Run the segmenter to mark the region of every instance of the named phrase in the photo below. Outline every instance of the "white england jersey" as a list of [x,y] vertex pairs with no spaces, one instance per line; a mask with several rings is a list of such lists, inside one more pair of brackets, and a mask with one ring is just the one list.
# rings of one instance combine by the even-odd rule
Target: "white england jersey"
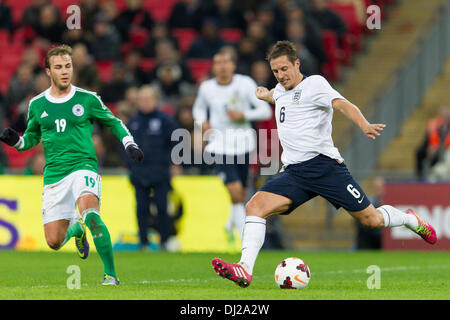
[[[208,120],[212,129],[212,135],[209,136],[207,145],[205,151],[212,153],[224,155],[241,155],[253,151],[256,147],[256,134],[251,125],[250,121],[259,121],[269,119],[272,113],[269,104],[256,98],[255,93],[257,86],[253,79],[245,75],[235,74],[230,84],[226,85],[220,85],[215,78],[204,81],[200,86],[196,100],[193,108],[193,115],[195,122],[202,123]],[[237,122],[230,119],[227,113],[227,109],[238,110],[244,113],[245,119]]]
[[306,161],[320,154],[323,154],[340,162],[344,161],[338,150],[334,145],[332,138],[332,122],[333,112],[332,103],[333,99],[337,98],[346,99],[331,87],[327,80],[323,77],[315,74],[314,76],[304,77],[302,81],[293,89],[286,91],[281,84],[277,84],[272,97],[275,101],[275,115],[277,124],[278,134],[283,150],[281,160],[284,165],[288,165]]

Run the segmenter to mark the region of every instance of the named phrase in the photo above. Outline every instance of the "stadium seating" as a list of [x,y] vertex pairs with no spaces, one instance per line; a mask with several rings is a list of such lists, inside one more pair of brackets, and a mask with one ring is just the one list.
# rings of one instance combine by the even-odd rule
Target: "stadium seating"
[[3,147],[5,153],[8,159],[8,164],[10,168],[26,168],[30,159],[36,154],[36,148],[34,148],[24,151],[20,153],[14,148],[8,146],[4,144]]
[[104,83],[108,83],[111,79],[114,66],[114,61],[110,60],[106,60],[104,61],[96,61],[96,66],[99,73],[100,80]]
[[324,47],[325,51],[327,54],[327,60],[324,64],[322,68],[322,72],[325,78],[329,79],[331,81],[338,81],[340,76],[339,63],[339,53],[338,42],[337,37],[335,32],[331,31],[322,31],[322,40]]
[[224,40],[229,43],[236,44],[240,41],[243,36],[243,34],[242,30],[238,29],[228,28],[224,28],[220,30],[220,37]]
[[195,82],[198,83],[205,77],[208,76],[212,66],[212,60],[210,59],[189,59],[187,62],[189,68],[192,74],[192,76]]
[[186,54],[189,50],[190,47],[192,43],[197,37],[198,35],[196,30],[195,29],[187,28],[177,28],[172,30],[172,34],[175,39],[177,40],[178,44],[179,47],[182,54]]

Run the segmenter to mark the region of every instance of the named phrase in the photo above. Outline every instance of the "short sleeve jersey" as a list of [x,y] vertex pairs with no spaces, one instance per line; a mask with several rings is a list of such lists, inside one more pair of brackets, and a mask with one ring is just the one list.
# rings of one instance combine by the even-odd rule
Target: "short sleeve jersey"
[[290,90],[285,90],[281,83],[276,85],[273,95],[275,102],[275,113],[279,138],[283,149],[281,160],[284,165],[294,164],[306,161],[320,154],[323,154],[341,162],[344,160],[335,146],[332,139],[332,120],[333,114],[332,101],[337,98],[346,99],[335,90],[334,90],[325,78],[315,74],[314,76],[304,77],[300,83],[294,88]]

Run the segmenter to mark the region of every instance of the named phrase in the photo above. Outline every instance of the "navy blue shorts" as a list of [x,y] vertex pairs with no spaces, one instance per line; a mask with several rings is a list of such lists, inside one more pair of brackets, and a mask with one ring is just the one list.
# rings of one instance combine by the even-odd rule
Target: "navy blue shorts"
[[348,211],[354,212],[363,210],[371,204],[369,200],[359,185],[352,177],[344,163],[340,164],[334,159],[321,154],[311,159],[301,163],[287,166],[284,172],[278,176],[264,184],[258,191],[265,191],[284,196],[294,201],[291,206],[284,214],[288,214],[305,202],[319,195],[326,199],[338,209],[342,207]]
[[243,187],[246,189],[249,172],[249,167],[250,157],[249,153],[237,156],[229,155],[221,155],[222,159],[221,163],[215,165],[215,171],[220,175],[225,185],[226,184],[238,181],[242,183]]

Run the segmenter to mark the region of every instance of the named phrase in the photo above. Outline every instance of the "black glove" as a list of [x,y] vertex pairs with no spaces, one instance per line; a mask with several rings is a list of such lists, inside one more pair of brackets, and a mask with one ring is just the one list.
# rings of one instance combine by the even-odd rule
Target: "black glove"
[[138,162],[142,161],[144,157],[144,154],[140,148],[135,144],[131,144],[127,146],[125,150],[127,154],[133,161]]
[[10,128],[5,128],[1,134],[0,136],[0,140],[10,146],[14,146],[18,143],[20,138],[18,134],[14,129]]

